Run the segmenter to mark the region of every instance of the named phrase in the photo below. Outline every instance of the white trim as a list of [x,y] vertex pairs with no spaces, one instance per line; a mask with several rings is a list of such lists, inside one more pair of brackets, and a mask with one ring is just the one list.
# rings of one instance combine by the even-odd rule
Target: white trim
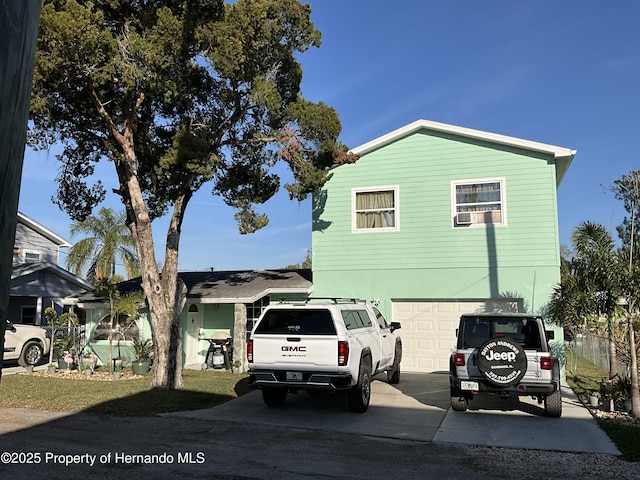
[[71,243],[39,223],[20,212],[17,213],[18,222],[22,223],[26,226],[33,230],[50,239],[54,243],[61,247],[70,247],[73,245]]
[[572,159],[577,152],[576,150],[528,140],[452,125],[421,119],[409,124],[352,149],[351,152],[359,155],[363,155],[399,139],[409,135],[421,129],[425,129],[463,136],[500,144],[517,147],[528,150],[552,154],[556,158],[563,158]]
[[[399,185],[387,185],[385,186],[359,187],[353,187],[351,190],[351,229],[352,233],[370,233],[393,232],[400,230],[400,214]],[[375,192],[387,192],[389,191],[393,191],[394,199],[394,227],[374,228],[357,228],[356,213],[356,196],[358,193]]]
[[483,223],[477,223],[473,222],[469,225],[456,225],[455,219],[457,214],[456,187],[458,185],[489,183],[500,183],[501,223],[490,224],[494,227],[502,227],[507,226],[507,209],[506,186],[506,177],[490,177],[488,178],[462,179],[458,180],[451,180],[450,183],[451,207],[451,225],[452,229],[484,228],[489,224]]

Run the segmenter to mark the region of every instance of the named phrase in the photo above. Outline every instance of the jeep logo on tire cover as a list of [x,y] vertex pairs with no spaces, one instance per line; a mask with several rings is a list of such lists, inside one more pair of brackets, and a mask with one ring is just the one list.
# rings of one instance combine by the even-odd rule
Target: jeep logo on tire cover
[[478,368],[485,378],[491,383],[497,386],[511,386],[517,384],[525,374],[527,365],[526,355],[521,346],[509,338],[502,337],[490,339],[480,346],[477,355],[477,364]]

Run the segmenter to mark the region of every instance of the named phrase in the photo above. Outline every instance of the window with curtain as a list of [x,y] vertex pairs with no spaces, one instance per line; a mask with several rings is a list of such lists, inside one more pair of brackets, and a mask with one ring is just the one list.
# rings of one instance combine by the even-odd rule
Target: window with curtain
[[453,193],[455,205],[454,211],[456,216],[460,213],[471,213],[471,224],[505,224],[504,205],[504,179],[494,179],[484,181],[452,182]]
[[398,189],[396,187],[388,189],[364,190],[353,190],[354,212],[354,231],[389,230],[398,230],[397,207],[397,197]]

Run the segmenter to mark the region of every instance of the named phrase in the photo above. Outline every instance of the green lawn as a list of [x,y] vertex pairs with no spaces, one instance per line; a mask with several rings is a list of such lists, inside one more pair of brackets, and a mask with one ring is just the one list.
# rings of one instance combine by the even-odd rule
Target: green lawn
[[249,389],[246,375],[236,375],[223,371],[207,371],[185,370],[183,375],[184,388],[180,390],[162,391],[149,389],[150,379],[148,375],[141,378],[101,381],[83,379],[81,375],[68,375],[64,372],[59,372],[54,376],[44,376],[19,374],[2,376],[0,387],[0,407],[18,407],[44,410],[76,412],[84,411],[89,413],[124,416],[152,416],[163,412],[193,410],[212,407],[247,393]]
[[[581,396],[595,390],[599,390],[599,383],[608,378],[608,372],[602,369],[583,357],[573,357],[573,363],[568,350],[567,355],[568,362],[571,368],[567,368],[567,382],[577,395]],[[606,419],[596,418],[598,423],[616,445],[622,454],[624,459],[633,462],[640,462],[640,428],[629,425],[623,425],[612,420]]]

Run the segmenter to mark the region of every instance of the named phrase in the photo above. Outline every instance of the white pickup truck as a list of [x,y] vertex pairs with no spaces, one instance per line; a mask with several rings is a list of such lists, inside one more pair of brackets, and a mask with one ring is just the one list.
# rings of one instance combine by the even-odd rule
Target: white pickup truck
[[388,323],[377,308],[357,299],[326,299],[318,300],[310,299],[304,302],[272,304],[266,308],[253,329],[247,347],[250,381],[252,387],[261,389],[264,401],[270,408],[284,405],[288,393],[303,390],[311,392],[324,391],[346,391],[350,409],[355,412],[365,412],[369,406],[371,391],[371,376],[386,371],[388,383],[399,383],[402,345],[398,332],[400,324],[396,322]]

